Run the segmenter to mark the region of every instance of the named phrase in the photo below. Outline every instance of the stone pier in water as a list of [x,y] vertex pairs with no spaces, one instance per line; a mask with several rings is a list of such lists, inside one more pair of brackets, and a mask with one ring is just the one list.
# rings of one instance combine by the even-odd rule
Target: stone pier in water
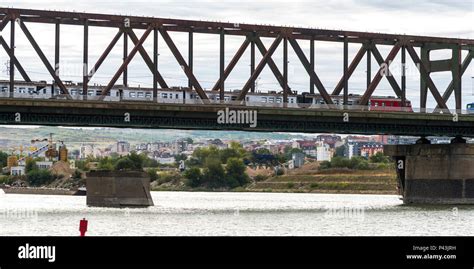
[[429,144],[429,141],[425,139],[419,139],[418,144],[408,145],[384,145],[384,151],[385,155],[392,156],[396,162],[397,175],[401,194],[405,203],[453,204],[474,204],[474,144],[467,144],[462,139],[456,138],[449,144]]
[[147,173],[139,171],[93,171],[86,174],[87,200],[87,206],[108,207],[145,207],[154,205],[150,192],[150,180]]

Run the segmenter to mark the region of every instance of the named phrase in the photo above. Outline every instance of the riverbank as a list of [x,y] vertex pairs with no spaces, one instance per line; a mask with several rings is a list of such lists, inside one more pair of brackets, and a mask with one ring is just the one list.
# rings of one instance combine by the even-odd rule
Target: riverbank
[[256,170],[248,169],[247,173],[254,179],[251,183],[246,186],[228,190],[224,189],[213,190],[202,188],[191,188],[186,186],[181,182],[171,182],[162,184],[152,183],[152,191],[222,191],[245,192],[272,192],[295,193],[327,193],[360,194],[385,194],[398,195],[397,186],[396,173],[393,168],[384,168],[364,170],[342,168],[328,169],[320,169],[318,164],[315,162],[307,164],[300,168],[292,170],[288,170],[284,175],[274,176],[271,169],[258,169]]
[[367,194],[386,194],[397,195],[397,189],[396,174],[390,170],[350,170],[334,170],[322,171],[314,174],[294,175],[285,175],[272,177],[264,181],[256,182],[246,188],[250,191],[294,192],[336,193]]

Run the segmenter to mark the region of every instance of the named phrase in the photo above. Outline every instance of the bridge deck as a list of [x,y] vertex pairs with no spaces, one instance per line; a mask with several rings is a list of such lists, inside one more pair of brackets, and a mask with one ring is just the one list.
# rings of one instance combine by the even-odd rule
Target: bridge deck
[[[335,133],[413,135],[417,136],[426,135],[454,136],[459,135],[467,137],[474,137],[474,116],[468,115],[458,115],[458,122],[453,121],[453,115],[447,114],[361,111],[337,109],[289,108],[257,107],[216,104],[207,105],[197,104],[170,104],[139,102],[112,102],[61,100],[0,99],[0,124],[13,125],[87,126],[119,127],[124,128],[152,128],[226,130],[235,130],[277,132]],[[254,129],[247,124],[218,124],[217,119],[219,110],[223,110],[227,107],[231,110],[257,110],[257,125]],[[126,112],[129,116],[130,121],[126,121]],[[348,122],[344,121],[344,116],[348,116]]]

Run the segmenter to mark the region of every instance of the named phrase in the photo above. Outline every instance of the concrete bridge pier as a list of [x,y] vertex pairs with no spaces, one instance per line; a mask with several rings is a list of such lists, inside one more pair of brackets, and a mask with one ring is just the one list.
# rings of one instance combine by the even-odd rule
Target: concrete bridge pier
[[465,139],[460,136],[451,139],[451,144],[430,144],[430,141],[423,137],[418,140],[416,144],[410,145],[384,145],[384,154],[390,156],[395,160],[396,164],[397,175],[399,183],[399,192],[403,197],[404,203],[453,204],[474,204],[474,144],[467,144]]
[[150,182],[149,177],[144,171],[92,171],[86,174],[87,199],[86,202],[88,206],[103,207],[146,207],[154,205],[150,192]]

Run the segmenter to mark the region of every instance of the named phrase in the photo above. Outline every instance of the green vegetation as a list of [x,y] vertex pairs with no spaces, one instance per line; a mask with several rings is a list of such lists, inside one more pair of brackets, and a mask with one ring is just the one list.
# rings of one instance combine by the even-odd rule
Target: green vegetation
[[25,168],[26,180],[29,184],[31,186],[40,186],[48,184],[55,180],[55,176],[48,170],[43,169],[39,169],[36,164],[36,160],[34,159],[29,159],[26,161]]
[[25,169],[25,173],[27,174],[32,171],[35,170],[39,169],[38,168],[36,164],[36,161],[33,159],[28,159],[26,160]]
[[331,161],[325,161],[321,162],[320,167],[321,170],[333,168],[344,168],[360,170],[377,169],[386,169],[391,168],[391,161],[390,157],[384,156],[382,152],[378,152],[370,157],[368,160],[363,157],[358,156],[350,159],[344,157],[338,156],[334,157]]
[[390,157],[386,156],[381,152],[377,152],[377,153],[373,155],[369,158],[372,163],[382,163],[386,164],[391,162],[391,161]]
[[266,180],[268,177],[264,175],[259,174],[257,175],[253,178],[256,182],[257,182]]
[[0,151],[0,169],[6,166],[7,166],[7,162],[8,154],[4,152]]
[[203,176],[200,169],[196,167],[192,167],[184,172],[184,177],[187,179],[185,183],[188,186],[194,188],[199,187],[203,182]]
[[76,161],[76,165],[79,170],[84,171],[90,171],[90,163],[97,163],[97,170],[143,170],[143,168],[156,168],[161,166],[156,160],[149,158],[145,153],[139,154],[133,152],[126,156],[113,155],[109,157],[105,157],[95,158],[90,157],[85,160]]
[[159,176],[158,177],[158,172],[159,170],[155,168],[150,168],[146,170],[147,173],[150,178],[150,182],[156,181],[157,180]]
[[183,178],[181,174],[179,172],[175,171],[169,171],[165,172],[159,172],[158,177],[156,181],[160,184],[168,183],[177,184],[183,180]]
[[331,161],[325,161],[321,162],[320,167],[320,169],[341,168],[345,168],[361,170],[365,170],[370,169],[369,165],[369,161],[362,157],[354,157],[350,159],[348,158],[336,156],[337,157],[333,157]]
[[214,188],[235,188],[246,185],[249,181],[248,175],[245,173],[246,167],[244,160],[248,160],[249,156],[247,152],[243,149],[241,145],[237,143],[231,143],[231,147],[224,149],[219,149],[213,146],[205,148],[199,148],[194,151],[192,157],[185,163],[190,167],[184,174],[186,187],[187,186],[195,188],[197,187]]
[[41,169],[36,169],[27,173],[27,180],[30,186],[40,186],[48,184],[52,182],[55,178],[49,170]]

